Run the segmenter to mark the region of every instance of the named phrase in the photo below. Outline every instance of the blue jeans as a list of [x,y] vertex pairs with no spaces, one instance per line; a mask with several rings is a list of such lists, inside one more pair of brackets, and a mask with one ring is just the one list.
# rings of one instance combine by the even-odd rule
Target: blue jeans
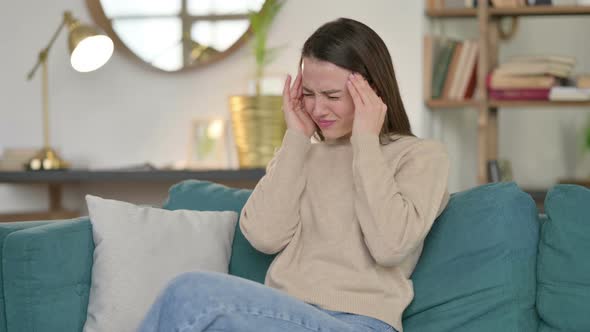
[[220,331],[261,332],[273,331],[288,332],[366,332],[372,331],[387,332],[396,332],[391,326],[377,319],[365,316],[325,310],[297,299],[283,292],[249,280],[225,274],[208,272],[192,272],[181,275],[173,280],[158,298],[149,311],[138,331],[143,332],[175,332]]

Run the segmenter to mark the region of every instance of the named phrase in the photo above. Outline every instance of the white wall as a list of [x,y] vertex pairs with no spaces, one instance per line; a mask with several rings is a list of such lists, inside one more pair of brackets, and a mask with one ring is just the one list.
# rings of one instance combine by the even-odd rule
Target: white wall
[[[58,39],[50,55],[50,95],[53,145],[60,149],[64,157],[80,167],[90,165],[94,167],[121,166],[148,161],[160,165],[184,159],[191,117],[208,114],[228,115],[227,96],[245,92],[252,73],[252,59],[246,46],[217,64],[180,74],[169,74],[147,69],[120,52],[116,52],[108,64],[100,70],[89,74],[79,74],[69,67],[65,34]],[[472,110],[459,110],[431,113],[422,105],[422,36],[424,28],[433,26],[424,19],[422,1],[389,0],[354,1],[350,0],[290,0],[279,15],[270,34],[269,45],[288,45],[269,69],[270,74],[294,73],[303,41],[320,25],[342,15],[364,21],[381,35],[391,52],[404,100],[415,132],[420,136],[429,137],[435,128],[436,136],[447,144],[451,153],[452,167],[450,190],[457,191],[474,186],[476,178],[476,113]],[[90,22],[90,16],[83,1],[5,1],[0,6],[0,148],[40,146],[42,140],[41,123],[40,75],[32,82],[25,82],[25,75],[61,18],[63,10],[70,9],[81,21]],[[500,155],[511,160],[518,183],[527,187],[548,187],[560,176],[573,175],[577,156],[572,148],[571,128],[579,128],[586,116],[583,110],[562,110],[552,112],[541,110],[502,110],[500,114]],[[584,47],[584,39],[590,23],[588,19],[539,18],[522,20],[517,38],[503,46],[501,57],[523,51],[554,52],[577,55],[580,70],[590,72],[590,49]],[[157,204],[164,199],[169,184],[153,185],[98,184],[66,187],[66,207],[84,210],[83,193],[90,193],[142,203]],[[18,186],[1,184],[0,189],[0,212],[28,209],[42,209],[48,204],[44,186]],[[471,20],[453,20],[442,23],[446,31],[464,36],[475,36],[478,27]]]
[[[94,167],[121,166],[149,161],[159,165],[184,159],[188,138],[189,122],[192,117],[207,114],[228,115],[227,99],[230,94],[246,93],[247,81],[253,73],[249,49],[243,48],[219,63],[186,73],[170,74],[149,70],[117,51],[108,64],[100,70],[86,75],[77,73],[69,66],[65,34],[59,38],[50,55],[50,95],[53,145],[59,149],[64,157],[80,167],[90,165]],[[422,3],[414,1],[373,0],[369,6],[366,2],[334,0],[327,1],[291,0],[285,6],[275,22],[269,38],[269,45],[288,45],[268,70],[271,74],[295,73],[301,47],[306,38],[321,24],[339,17],[351,17],[367,23],[380,34],[390,48],[408,111],[416,133],[425,134],[425,114],[421,101],[421,51]],[[2,47],[0,66],[0,148],[39,146],[42,141],[41,122],[40,75],[32,82],[24,81],[25,75],[33,64],[38,50],[45,44],[61,18],[62,10],[71,9],[76,16],[87,23],[91,20],[84,1],[21,1],[3,2],[0,6],[0,38]],[[142,186],[100,184],[102,185],[67,186],[65,206],[84,210],[82,195],[86,192],[157,205],[165,196],[169,184]],[[46,207],[47,199],[44,187],[0,185],[0,212]]]

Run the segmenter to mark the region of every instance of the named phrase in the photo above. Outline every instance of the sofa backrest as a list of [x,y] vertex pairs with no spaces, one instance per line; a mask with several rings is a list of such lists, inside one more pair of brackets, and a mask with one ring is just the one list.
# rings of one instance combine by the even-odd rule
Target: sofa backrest
[[[187,209],[192,210],[227,211],[234,211],[240,214],[243,206],[248,199],[252,191],[247,189],[237,189],[206,181],[189,180],[178,183],[170,188],[168,198],[162,207],[169,210]],[[236,226],[229,268],[229,273],[238,276],[255,281],[260,283],[264,283],[266,272],[275,255],[267,255],[254,249],[246,239],[240,229],[238,220]]]
[[545,211],[548,217],[542,222],[539,249],[537,277],[538,281],[537,296],[537,308],[541,321],[541,331],[570,331],[575,332],[590,331],[590,189],[575,185],[557,185],[549,191],[545,200]]
[[415,293],[414,300],[404,313],[404,328],[406,332],[452,331],[456,332],[533,331],[537,330],[538,320],[535,308],[536,278],[535,274],[539,227],[536,207],[530,196],[519,189],[515,183],[495,183],[452,194],[448,205],[436,221],[426,240],[421,258],[412,276]]
[[[536,261],[539,225],[536,207],[530,196],[519,189],[515,183],[500,183],[481,186],[452,195],[448,206],[436,222],[425,242],[424,251],[413,276],[415,299],[404,314],[404,326],[406,331],[537,331],[538,320],[535,308],[536,286]],[[203,181],[185,181],[171,188],[169,197],[163,208],[170,209],[223,210],[240,211],[250,195],[251,190],[241,190]],[[263,283],[268,266],[274,257],[257,252],[244,237],[237,227],[230,266],[230,273]]]

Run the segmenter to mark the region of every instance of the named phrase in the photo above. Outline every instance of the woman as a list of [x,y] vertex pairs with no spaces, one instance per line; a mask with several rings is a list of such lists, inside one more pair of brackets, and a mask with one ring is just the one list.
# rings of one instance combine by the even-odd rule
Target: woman
[[[384,43],[376,33],[364,24],[350,19],[339,19],[321,26],[305,43],[302,52],[300,70],[292,85],[290,76],[286,80],[283,95],[283,110],[288,128],[281,147],[267,167],[267,173],[257,185],[241,213],[240,228],[254,248],[268,254],[278,254],[270,266],[263,285],[227,275],[201,272],[185,274],[173,281],[151,310],[142,327],[143,331],[260,331],[402,331],[401,314],[412,300],[413,292],[410,276],[419,258],[424,240],[434,221],[449,201],[447,189],[449,162],[444,146],[435,141],[419,139],[412,134],[396,81],[391,58]],[[317,143],[310,142],[314,135]]]

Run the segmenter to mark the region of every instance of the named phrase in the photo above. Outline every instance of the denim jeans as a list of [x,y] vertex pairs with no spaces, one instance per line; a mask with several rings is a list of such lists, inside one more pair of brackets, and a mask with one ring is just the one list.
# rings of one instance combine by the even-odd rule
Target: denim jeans
[[153,305],[142,322],[138,331],[142,332],[219,331],[266,332],[278,331],[283,332],[344,332],[395,331],[390,325],[377,319],[365,316],[325,310],[297,299],[283,292],[249,280],[225,274],[209,272],[192,272],[183,274],[172,280]]

